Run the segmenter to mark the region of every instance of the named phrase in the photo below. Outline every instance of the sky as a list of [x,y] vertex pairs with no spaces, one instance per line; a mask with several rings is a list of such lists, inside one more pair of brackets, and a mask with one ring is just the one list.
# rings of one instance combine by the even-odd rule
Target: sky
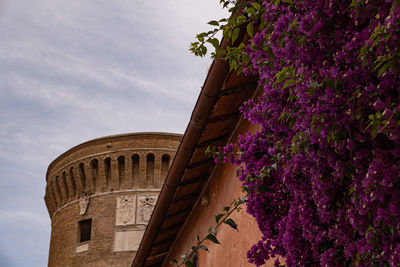
[[39,267],[47,266],[50,231],[50,220],[43,199],[45,192],[45,173],[50,162],[70,148],[88,140],[114,134],[151,131],[180,133],[184,132],[211,63],[209,58],[197,58],[187,50],[196,33],[208,30],[207,22],[227,15],[218,4],[220,0],[74,0],[0,0],[0,254],[0,267],[18,267],[22,266]]

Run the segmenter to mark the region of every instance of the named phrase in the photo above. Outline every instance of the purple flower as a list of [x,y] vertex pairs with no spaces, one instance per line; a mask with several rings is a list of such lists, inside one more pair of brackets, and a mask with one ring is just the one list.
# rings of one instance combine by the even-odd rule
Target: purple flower
[[[295,1],[291,4],[282,2],[276,5],[270,1],[262,1],[264,23],[244,51],[250,58],[249,66],[244,69],[245,74],[258,74],[258,85],[264,90],[258,99],[248,101],[240,109],[244,118],[254,124],[260,125],[262,130],[254,134],[247,133],[239,137],[237,144],[230,144],[219,150],[223,161],[228,161],[239,166],[238,178],[249,191],[247,206],[247,212],[254,216],[262,234],[261,240],[250,249],[247,255],[249,261],[260,267],[268,259],[278,256],[284,258],[287,266],[337,266],[354,265],[365,266],[389,264],[396,267],[400,262],[400,77],[398,66],[400,62],[400,5],[394,0],[357,1],[352,5],[347,1]],[[275,82],[283,71],[286,76],[281,82]],[[289,87],[287,82],[294,80]],[[281,264],[276,260],[275,265]]]

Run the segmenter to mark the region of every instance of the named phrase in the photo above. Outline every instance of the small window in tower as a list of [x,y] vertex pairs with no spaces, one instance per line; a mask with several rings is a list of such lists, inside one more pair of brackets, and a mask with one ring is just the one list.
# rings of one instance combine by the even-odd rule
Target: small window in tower
[[79,224],[79,242],[85,242],[91,240],[91,233],[92,223],[92,219],[89,219],[85,220],[79,221],[78,226]]

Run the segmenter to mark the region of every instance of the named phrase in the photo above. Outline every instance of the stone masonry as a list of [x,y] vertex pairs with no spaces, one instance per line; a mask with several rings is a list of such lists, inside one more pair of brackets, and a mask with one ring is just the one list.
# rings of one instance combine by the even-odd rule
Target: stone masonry
[[145,229],[157,200],[158,195],[181,140],[182,136],[178,134],[158,133],[133,133],[105,137],[92,140],[79,145],[67,151],[52,162],[48,168],[46,177],[47,185],[44,199],[51,219],[51,235],[48,267],[79,267],[130,266],[135,256]]

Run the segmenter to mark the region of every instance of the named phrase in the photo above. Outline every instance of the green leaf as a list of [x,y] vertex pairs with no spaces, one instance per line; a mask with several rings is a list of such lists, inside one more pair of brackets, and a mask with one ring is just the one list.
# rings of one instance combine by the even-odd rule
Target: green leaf
[[366,239],[367,238],[368,238],[369,233],[373,230],[373,227],[371,226],[369,226],[365,232]]
[[194,267],[194,264],[190,261],[189,260],[185,262],[185,266],[188,267]]
[[296,28],[298,19],[298,17],[296,17],[293,22],[292,22],[290,26],[290,30],[294,30],[292,29]]
[[216,236],[211,233],[208,235],[207,235],[206,239],[210,240],[211,241],[214,243],[219,244],[221,244],[216,237]]
[[174,259],[170,261],[170,264],[174,264],[172,263],[178,264],[177,260],[175,259]]
[[348,194],[349,196],[353,194],[355,190],[355,186],[352,186],[350,189]]
[[246,16],[242,14],[242,15],[237,16],[236,19],[237,24],[241,24],[242,23],[246,20]]
[[215,26],[219,26],[219,22],[215,20],[211,20],[213,21],[209,21],[208,24],[211,25]]
[[256,13],[256,10],[253,8],[251,7],[246,10],[247,14],[251,16]]
[[230,210],[230,206],[223,206],[222,210],[225,211],[229,212],[228,211]]
[[360,254],[357,253],[355,258],[354,263],[356,266],[360,263],[361,259],[361,258]]
[[201,51],[201,56],[203,56],[207,53],[207,49],[204,45],[200,47]]
[[210,38],[206,41],[212,44],[216,50],[219,50],[219,40],[216,38]]
[[216,215],[215,219],[217,224],[218,222],[219,224],[219,220],[226,214],[220,214]]
[[206,246],[202,245],[200,245],[199,248],[208,252],[209,252],[208,248]]
[[239,35],[240,29],[237,27],[233,30],[232,35],[232,43],[234,43],[238,37]]
[[288,74],[287,73],[283,73],[278,75],[274,84],[280,83],[281,82],[287,78],[288,76]]
[[227,224],[233,228],[233,229],[238,230],[237,225],[234,220],[233,220],[229,218],[230,219],[225,220],[224,223]]
[[379,71],[378,73],[378,77],[382,76],[382,74],[386,72],[386,71],[389,67],[390,66],[390,62],[386,62],[388,63],[385,63]]
[[295,82],[296,84],[296,80],[290,79],[288,80],[286,80],[282,88],[283,89],[284,89],[294,84]]
[[254,32],[253,23],[251,22],[247,24],[247,32],[252,39],[254,35]]
[[250,4],[257,10],[260,10],[261,9],[261,5],[259,3],[255,2]]

